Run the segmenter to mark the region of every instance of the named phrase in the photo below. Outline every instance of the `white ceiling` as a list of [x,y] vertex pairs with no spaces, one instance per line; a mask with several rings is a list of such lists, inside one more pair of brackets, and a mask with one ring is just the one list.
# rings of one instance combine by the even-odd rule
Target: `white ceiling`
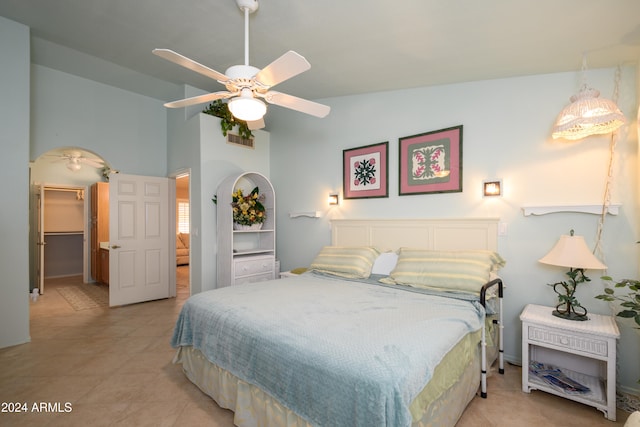
[[[407,0],[401,1],[365,0],[262,0],[258,11],[250,16],[250,65],[262,68],[288,50],[294,50],[307,58],[312,66],[310,70],[278,86],[277,90],[310,99],[459,82],[579,70],[586,52],[589,69],[634,64],[640,59],[640,0]],[[163,82],[184,83],[209,91],[223,90],[220,84],[153,55],[153,48],[169,48],[223,73],[229,66],[244,63],[244,16],[233,0],[1,0],[0,15],[31,27],[33,62],[165,100],[172,100],[178,87]]]

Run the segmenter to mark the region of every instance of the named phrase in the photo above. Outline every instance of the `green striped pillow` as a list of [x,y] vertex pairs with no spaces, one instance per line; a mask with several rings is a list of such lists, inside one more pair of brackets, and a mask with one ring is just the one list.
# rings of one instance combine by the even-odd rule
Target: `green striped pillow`
[[373,264],[379,254],[378,250],[372,247],[355,247],[325,246],[318,254],[310,266],[311,270],[347,278],[369,278]]
[[505,260],[498,254],[492,251],[479,250],[475,251],[438,251],[404,248],[400,248],[399,258],[395,268],[391,273],[388,279],[382,279],[386,283],[399,284],[438,290],[464,292],[479,294],[481,287],[489,281],[490,273],[497,270],[505,265]]

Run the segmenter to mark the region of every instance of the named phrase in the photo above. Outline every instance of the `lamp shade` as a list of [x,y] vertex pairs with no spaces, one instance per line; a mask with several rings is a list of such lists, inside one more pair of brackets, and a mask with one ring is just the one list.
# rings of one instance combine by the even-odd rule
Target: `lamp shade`
[[579,93],[570,98],[571,103],[561,111],[557,118],[552,134],[553,139],[562,138],[572,140],[580,139],[592,135],[610,133],[616,130],[625,123],[626,119],[615,103],[607,99],[599,98],[599,91],[585,86],[581,89]]
[[556,244],[539,262],[550,265],[573,268],[590,269],[602,270],[607,268],[603,263],[598,260],[588,248],[584,239],[582,236],[568,235],[562,235]]

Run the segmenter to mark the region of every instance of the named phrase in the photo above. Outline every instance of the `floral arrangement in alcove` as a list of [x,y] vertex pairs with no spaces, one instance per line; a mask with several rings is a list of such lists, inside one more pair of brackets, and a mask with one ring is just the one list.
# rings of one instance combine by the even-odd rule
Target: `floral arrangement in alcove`
[[[265,199],[264,194],[259,194],[259,188],[257,186],[246,196],[241,188],[237,189],[232,195],[232,203],[234,227],[238,229],[257,229],[261,228],[266,219],[266,210],[262,203]],[[235,227],[237,225],[241,227]]]

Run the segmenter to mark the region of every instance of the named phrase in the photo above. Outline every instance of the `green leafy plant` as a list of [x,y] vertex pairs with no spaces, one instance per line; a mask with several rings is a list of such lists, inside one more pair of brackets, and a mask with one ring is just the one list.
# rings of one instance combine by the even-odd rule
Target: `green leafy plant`
[[[618,301],[623,309],[616,314],[618,317],[632,319],[638,325],[638,329],[640,329],[640,281],[629,279],[623,279],[616,282],[609,276],[603,276],[602,279],[607,282],[613,283],[613,288],[607,286],[604,290],[604,294],[598,295],[594,298],[610,302]],[[614,289],[621,289],[626,288],[630,291],[625,294],[616,294]]]
[[226,137],[228,132],[232,130],[234,126],[238,126],[238,133],[242,138],[249,139],[253,137],[252,131],[248,127],[247,122],[236,118],[232,115],[228,108],[228,104],[222,100],[215,100],[205,109],[202,112],[206,114],[212,115],[221,119],[221,126],[222,134]]

